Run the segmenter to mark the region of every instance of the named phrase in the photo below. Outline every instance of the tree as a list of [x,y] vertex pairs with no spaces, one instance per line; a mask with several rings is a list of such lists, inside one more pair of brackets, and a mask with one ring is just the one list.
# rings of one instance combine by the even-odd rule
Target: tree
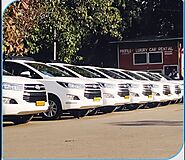
[[36,6],[37,0],[24,0],[16,2],[15,2],[8,7],[5,12],[3,16],[3,51],[6,56],[15,55],[23,55],[27,53],[29,49],[26,45],[25,40],[26,37],[29,33],[36,23],[36,18],[39,14],[41,10],[40,10],[38,5],[37,4]]

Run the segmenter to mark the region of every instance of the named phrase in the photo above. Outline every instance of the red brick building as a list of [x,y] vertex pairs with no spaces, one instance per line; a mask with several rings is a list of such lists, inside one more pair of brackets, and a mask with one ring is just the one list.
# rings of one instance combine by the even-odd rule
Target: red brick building
[[182,38],[168,38],[170,39],[165,39],[145,40],[129,41],[117,42],[113,42],[111,43],[116,43],[117,47],[117,54],[118,68],[120,68],[132,70],[136,70],[149,71],[160,72],[165,74],[168,75],[170,71],[174,68],[175,69],[180,73],[181,73],[181,56],[182,42]]

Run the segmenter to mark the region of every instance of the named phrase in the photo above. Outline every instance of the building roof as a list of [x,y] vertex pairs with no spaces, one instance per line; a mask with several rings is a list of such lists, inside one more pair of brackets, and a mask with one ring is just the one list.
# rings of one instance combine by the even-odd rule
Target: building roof
[[165,38],[151,37],[150,37],[145,38],[147,37],[138,39],[137,38],[135,39],[129,39],[122,41],[113,41],[108,43],[115,44],[127,43],[131,43],[146,42],[150,42],[165,41],[176,41],[183,40],[183,37],[169,38]]

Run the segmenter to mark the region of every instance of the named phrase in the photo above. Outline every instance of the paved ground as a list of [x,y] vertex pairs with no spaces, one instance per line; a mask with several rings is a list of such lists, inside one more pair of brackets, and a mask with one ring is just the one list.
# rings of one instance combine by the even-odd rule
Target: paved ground
[[44,121],[37,119],[27,124],[15,125],[5,123],[3,129],[4,144],[4,149],[3,153],[5,158],[167,158],[176,154],[182,146],[183,127],[183,107],[182,103],[177,105],[172,105],[150,109],[119,112],[103,115],[86,117],[81,119],[65,119],[54,121]]

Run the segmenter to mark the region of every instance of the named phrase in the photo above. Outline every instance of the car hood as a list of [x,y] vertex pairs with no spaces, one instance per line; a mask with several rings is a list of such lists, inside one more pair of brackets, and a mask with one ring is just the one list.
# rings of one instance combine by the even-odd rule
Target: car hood
[[42,83],[34,79],[27,78],[18,76],[7,76],[3,75],[2,80],[4,82],[10,83],[25,84],[42,84]]

